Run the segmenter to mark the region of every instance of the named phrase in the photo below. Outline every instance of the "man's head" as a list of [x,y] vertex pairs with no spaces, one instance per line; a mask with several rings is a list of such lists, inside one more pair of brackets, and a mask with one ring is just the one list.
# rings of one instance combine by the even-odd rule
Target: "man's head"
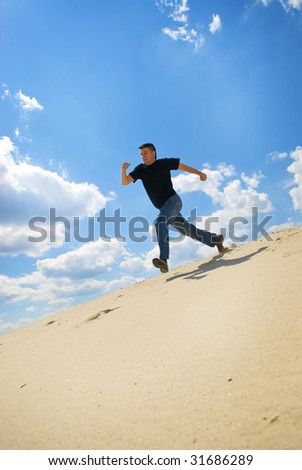
[[147,165],[151,165],[155,161],[157,157],[156,154],[156,150],[155,146],[151,143],[147,143],[143,144],[139,147],[141,156],[142,156],[143,162]]

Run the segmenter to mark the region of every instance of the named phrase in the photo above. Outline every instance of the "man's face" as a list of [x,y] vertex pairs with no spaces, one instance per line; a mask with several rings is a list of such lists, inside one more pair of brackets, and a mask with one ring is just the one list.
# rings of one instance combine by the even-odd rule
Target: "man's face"
[[150,149],[146,147],[147,148],[144,148],[140,149],[140,153],[143,161],[145,165],[151,165],[156,159],[155,151]]

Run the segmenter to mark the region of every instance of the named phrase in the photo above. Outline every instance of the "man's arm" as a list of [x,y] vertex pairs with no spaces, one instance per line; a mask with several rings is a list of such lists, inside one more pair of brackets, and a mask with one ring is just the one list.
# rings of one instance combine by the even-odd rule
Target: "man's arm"
[[190,166],[184,164],[180,162],[178,168],[178,170],[186,171],[186,172],[198,175],[199,176],[201,181],[205,181],[207,179],[207,175],[204,173]]
[[123,185],[127,185],[134,181],[134,180],[129,174],[128,176],[126,172],[130,165],[130,163],[126,162],[124,162],[122,166],[121,178],[122,184]]

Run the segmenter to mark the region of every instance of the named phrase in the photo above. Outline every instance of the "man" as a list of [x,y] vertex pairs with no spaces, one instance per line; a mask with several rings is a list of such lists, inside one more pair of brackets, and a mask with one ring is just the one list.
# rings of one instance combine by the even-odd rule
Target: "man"
[[211,247],[217,247],[219,253],[223,253],[224,249],[223,244],[223,236],[199,229],[195,225],[191,224],[184,219],[180,212],[182,205],[182,201],[175,191],[172,184],[170,170],[181,170],[198,175],[201,181],[205,181],[207,177],[205,173],[180,162],[180,158],[171,158],[157,159],[155,146],[150,143],[145,143],[139,147],[143,163],[135,167],[133,171],[128,174],[126,173],[131,163],[123,162],[121,177],[124,186],[141,179],[145,189],[154,206],[160,211],[155,221],[155,225],[160,253],[158,258],[153,258],[153,265],[163,273],[168,272],[169,246],[169,242],[168,227],[170,224],[181,233],[194,239]]

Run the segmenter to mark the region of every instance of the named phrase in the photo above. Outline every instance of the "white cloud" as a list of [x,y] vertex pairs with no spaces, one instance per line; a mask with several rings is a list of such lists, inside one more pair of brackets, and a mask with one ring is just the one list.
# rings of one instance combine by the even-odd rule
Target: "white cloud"
[[188,0],[181,0],[178,4],[177,0],[175,3],[175,7],[172,13],[169,15],[173,20],[174,21],[183,23],[188,24],[188,14],[190,10],[188,6]]
[[249,186],[253,188],[257,188],[258,187],[261,180],[264,176],[261,171],[257,171],[259,172],[253,172],[252,176],[250,177],[246,176],[245,173],[242,173],[241,176],[241,180],[247,184]]
[[30,307],[25,308],[25,311],[29,313],[33,313],[36,309],[34,306],[30,306]]
[[16,256],[21,254],[25,254],[30,257],[38,257],[42,255],[51,248],[56,248],[63,245],[65,238],[65,230],[63,224],[56,224],[55,240],[50,243],[50,233],[45,240],[36,243],[28,241],[28,237],[31,236],[37,237],[37,232],[30,232],[28,225],[25,222],[19,225],[11,223],[9,224],[0,224],[0,255],[11,256]]
[[[163,33],[175,41],[187,42],[194,45],[195,49],[199,49],[204,44],[205,38],[203,34],[198,30],[201,28],[196,26],[192,27],[189,16],[190,11],[189,2],[188,0],[157,0],[156,3],[162,14],[167,10],[171,10],[167,17],[175,23],[181,23],[181,25],[176,28],[172,26],[167,26],[162,29]],[[211,23],[209,25],[209,31],[213,34],[222,29],[222,22],[219,14],[213,14]]]
[[144,271],[149,268],[150,268],[150,264],[146,265],[146,261],[144,256],[136,257],[138,256],[132,256],[125,259],[120,263],[120,267],[128,272],[137,273]]
[[50,258],[37,261],[37,268],[45,277],[67,277],[70,279],[81,279],[95,276],[106,271],[110,271],[119,258],[127,253],[124,243],[112,238],[110,241],[105,241],[101,239],[83,244],[77,249],[60,255],[56,258]]
[[37,100],[35,97],[31,98],[30,97],[23,94],[21,90],[18,90],[20,91],[16,93],[16,97],[19,101],[19,104],[22,109],[29,112],[37,110],[43,110],[44,108]]
[[11,278],[4,275],[0,275],[0,304],[21,302],[31,297],[35,292],[33,288],[28,286],[24,287],[20,278]]
[[174,0],[155,0],[155,2],[161,13],[163,13],[165,9],[165,8],[170,7],[172,8],[174,5]]
[[268,196],[266,193],[258,192],[253,187],[249,186],[245,189],[242,185],[242,181],[238,179],[232,181],[226,185],[221,193],[221,200],[220,202],[223,208],[229,212],[233,216],[242,216],[250,214],[252,207],[258,207],[260,212],[269,212],[273,210],[273,208]]
[[212,34],[216,33],[217,31],[221,30],[222,26],[222,22],[220,17],[217,13],[216,15],[212,15],[212,21],[209,26],[209,29]]
[[264,5],[264,6],[268,6],[271,1],[272,0],[257,0],[257,3],[260,3]]
[[267,157],[273,160],[273,161],[282,160],[288,157],[288,153],[286,152],[279,152],[275,151],[268,154]]
[[130,256],[129,254],[125,256],[124,260],[120,263],[120,267],[125,270],[134,274],[143,273],[150,273],[154,268],[152,263],[152,259],[158,256],[158,247],[157,242],[156,231],[154,225],[150,225],[149,229],[150,235],[150,240],[152,241],[153,247],[147,252],[141,252],[139,257],[137,256]]
[[52,311],[58,311],[58,309],[67,308],[73,306],[75,303],[77,298],[85,296],[100,296],[134,283],[140,281],[142,278],[136,278],[129,275],[127,275],[111,280],[103,280],[91,278],[78,280],[80,279],[61,278],[57,279],[53,278],[45,278],[41,284],[37,285],[35,295],[31,297],[31,301],[36,302],[45,302],[47,300],[49,306]]
[[211,197],[215,204],[220,202],[221,196],[220,187],[225,179],[230,177],[235,174],[235,169],[233,165],[227,165],[223,163],[218,165],[216,170],[212,170],[208,164],[202,171],[207,174],[207,179],[205,182],[201,182],[198,176],[191,174],[181,173],[173,179],[173,184],[176,191],[183,194],[189,192],[198,191],[202,191]]
[[287,228],[291,228],[295,226],[294,222],[289,218],[287,221],[287,222],[282,223],[277,225],[273,225],[268,228],[268,232],[271,233],[279,231],[289,229]]
[[294,209],[302,211],[302,147],[298,147],[290,153],[290,157],[295,161],[286,169],[294,175],[294,181],[295,187],[290,190],[289,193],[292,199],[293,203]]
[[20,328],[34,321],[33,320],[32,318],[22,318],[14,322],[3,322],[0,318],[0,333],[5,333],[13,329]]
[[286,12],[290,12],[292,10],[297,10],[301,11],[302,9],[302,0],[280,0],[280,2],[285,10]]
[[1,97],[2,100],[4,100],[8,98],[10,98],[11,94],[10,96],[10,92],[8,88],[5,84],[2,85],[3,91]]
[[293,180],[283,182],[283,189],[293,188],[289,192],[292,199],[294,209],[301,211],[302,209],[302,147],[297,146],[295,150],[290,152],[280,152],[274,151],[267,155],[273,161],[285,160],[287,158],[291,158],[293,161],[287,169],[287,171],[293,175]]
[[11,320],[7,321],[0,319],[0,333],[21,327],[38,319],[63,309],[70,308],[74,306],[78,297],[89,296],[100,296],[143,280],[141,277],[137,278],[130,275],[124,275],[119,278],[111,280],[86,279],[54,278],[48,278],[37,271],[30,275],[25,275],[18,278],[11,278],[7,276],[0,275],[0,305],[18,303],[20,313],[22,310],[22,302],[24,302],[24,314],[30,313],[36,317],[27,317],[19,319],[15,321]]
[[10,159],[11,157],[11,153],[15,151],[15,148],[13,143],[10,139],[9,137],[5,136],[0,139],[0,156],[2,156],[2,158]]
[[49,221],[50,208],[55,208],[57,216],[68,218],[78,217],[81,219],[92,216],[105,207],[106,201],[113,197],[105,197],[94,184],[85,183],[76,183],[68,181],[57,173],[32,164],[26,159],[21,159],[18,154],[18,150],[7,136],[0,138],[0,177],[1,181],[0,192],[0,254],[9,254],[13,255],[24,253],[30,256],[39,256],[48,249],[63,243],[63,226],[59,222],[56,227],[56,244],[49,245],[50,227],[46,242],[35,243],[26,241],[29,236],[38,236],[29,230],[28,223],[30,219],[37,216],[44,217]]
[[168,36],[175,41],[187,42],[194,45],[195,49],[200,48],[204,42],[204,36],[195,28],[190,26],[189,16],[190,8],[187,0],[173,0],[169,1],[165,0],[157,0],[156,3],[162,14],[167,9],[172,10],[167,16],[174,22],[182,24],[176,28],[167,26],[162,29],[163,33]]
[[173,269],[177,267],[193,261],[199,258],[203,258],[207,256],[211,253],[213,253],[213,248],[210,248],[195,241],[188,237],[179,237],[178,232],[170,232],[171,236],[173,236],[176,238],[170,244],[170,255],[169,268]]
[[263,176],[261,172],[254,172],[251,177],[245,175],[245,173],[242,173],[240,179],[236,178],[230,181],[225,181],[235,175],[235,169],[233,165],[228,165],[221,163],[214,171],[209,167],[202,170],[207,174],[207,180],[202,183],[197,176],[190,174],[181,174],[173,179],[174,188],[181,193],[196,191],[201,191],[210,196],[214,204],[219,204],[226,215],[230,217],[239,216],[249,215],[252,207],[258,207],[260,212],[268,212],[274,210],[267,194],[256,190]]
[[173,183],[173,185],[175,190],[180,193],[187,193],[196,191],[200,190],[200,186],[201,184],[200,180],[196,175],[190,174],[180,173],[180,174],[173,178],[172,177]]
[[194,45],[197,50],[202,45],[204,41],[204,37],[194,29],[189,30],[185,27],[184,26],[180,26],[175,30],[167,27],[163,28],[163,32],[168,36],[173,39],[173,40],[178,41],[188,42]]
[[[283,7],[286,12],[289,13],[290,11],[297,10],[301,11],[302,9],[302,0],[278,0],[279,2]],[[257,3],[260,4],[264,5],[266,7],[271,4],[273,0],[257,0]]]

